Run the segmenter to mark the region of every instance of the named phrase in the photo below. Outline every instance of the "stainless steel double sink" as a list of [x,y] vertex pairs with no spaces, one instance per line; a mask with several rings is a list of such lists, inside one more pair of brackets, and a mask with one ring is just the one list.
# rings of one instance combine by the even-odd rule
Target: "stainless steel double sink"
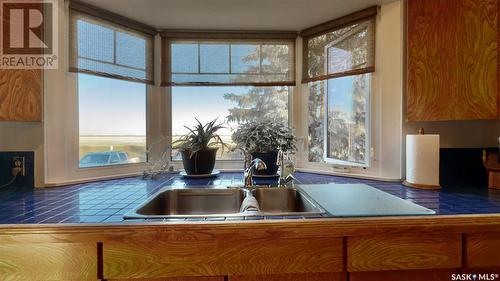
[[[187,189],[169,189],[161,190],[132,211],[124,215],[124,219],[171,218],[229,217],[260,216],[304,216],[319,215],[326,212],[305,193],[298,189],[292,188],[282,188],[260,187],[250,190],[243,188],[217,188],[195,187]],[[256,208],[245,210],[247,208],[242,208],[242,204],[255,203],[256,200],[257,204]]]

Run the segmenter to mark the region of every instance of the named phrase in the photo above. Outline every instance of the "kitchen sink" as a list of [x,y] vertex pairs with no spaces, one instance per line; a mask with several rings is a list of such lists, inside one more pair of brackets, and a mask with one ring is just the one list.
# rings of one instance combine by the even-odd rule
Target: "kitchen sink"
[[149,199],[137,208],[130,214],[126,215],[125,218],[152,218],[175,217],[196,217],[219,216],[224,216],[239,213],[241,204],[245,196],[245,190],[236,188],[230,188],[226,189],[173,189],[161,191]]
[[265,214],[276,215],[301,215],[320,214],[325,212],[318,204],[297,189],[289,188],[259,188],[252,190],[252,194],[256,199],[259,205],[260,212]]
[[[251,191],[244,188],[215,188],[197,187],[199,188],[179,189],[168,189],[162,190],[152,196],[132,211],[124,215],[124,219],[187,218],[264,216],[291,216],[318,215],[325,212],[322,208],[299,190],[291,188],[276,188],[262,187],[256,188]],[[242,208],[242,204],[244,205],[256,201],[258,204],[257,208],[249,209]]]

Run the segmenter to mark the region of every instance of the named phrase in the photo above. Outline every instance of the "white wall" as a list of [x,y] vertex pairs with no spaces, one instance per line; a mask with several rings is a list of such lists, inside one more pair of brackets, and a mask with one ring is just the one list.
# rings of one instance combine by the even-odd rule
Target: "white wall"
[[22,122],[0,121],[0,151],[34,151],[35,171],[34,170],[35,186],[38,187],[43,186],[43,141],[43,122]]

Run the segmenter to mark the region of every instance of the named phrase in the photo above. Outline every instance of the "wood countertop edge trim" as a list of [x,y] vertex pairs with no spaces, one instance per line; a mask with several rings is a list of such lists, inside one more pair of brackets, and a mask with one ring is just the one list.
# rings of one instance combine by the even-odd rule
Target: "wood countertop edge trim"
[[226,231],[230,230],[239,231],[245,230],[250,231],[277,231],[281,230],[321,232],[327,236],[348,236],[361,230],[370,229],[381,233],[412,229],[424,232],[439,232],[460,233],[485,232],[500,231],[500,214],[482,214],[476,215],[416,216],[364,218],[329,218],[300,220],[296,219],[287,220],[212,222],[197,222],[153,223],[149,222],[139,223],[124,223],[107,224],[103,223],[91,224],[10,224],[0,225],[0,240],[2,236],[23,235],[39,235],[76,234],[102,238],[120,236],[129,233],[163,233],[167,231],[184,231],[188,232],[209,231]]

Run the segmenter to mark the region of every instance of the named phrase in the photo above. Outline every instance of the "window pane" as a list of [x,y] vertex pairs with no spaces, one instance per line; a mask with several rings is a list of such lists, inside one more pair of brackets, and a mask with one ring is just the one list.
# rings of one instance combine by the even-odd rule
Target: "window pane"
[[146,69],[146,43],[144,39],[122,32],[116,32],[116,62],[117,64],[139,69],[144,70]]
[[290,50],[287,45],[262,45],[262,71],[266,73],[273,73],[284,74],[289,72],[287,61],[291,59],[290,54]]
[[200,62],[201,66],[200,71],[202,73],[229,73],[229,45],[225,44],[224,45],[218,44],[200,44]]
[[78,27],[78,53],[79,57],[106,62],[113,63],[114,59],[114,54],[113,30],[99,25],[84,21],[78,19],[77,23]]
[[259,70],[260,64],[259,45],[242,45],[233,44],[231,47],[231,73],[259,73],[260,69]]
[[89,167],[142,162],[146,161],[146,88],[144,84],[89,75],[79,74],[78,79],[79,111],[79,167]]
[[[213,87],[172,87],[172,135],[174,141],[189,131],[183,125],[190,127],[196,124],[195,118],[198,118],[202,123],[206,123],[216,118],[221,122],[225,122],[227,128],[218,132],[222,138],[228,145],[234,146],[231,140],[232,133],[237,129],[239,124],[248,121],[253,121],[265,118],[274,118],[288,124],[288,87]],[[225,150],[223,154],[218,154],[216,159],[223,160],[239,160],[244,159],[239,151],[231,152]],[[173,160],[180,160],[181,157],[178,151],[173,151],[172,156]]]
[[172,62],[171,65],[172,69],[172,73],[198,73],[198,44],[172,44],[171,47],[171,58]]
[[368,144],[367,137],[367,114],[369,110],[368,105],[370,86],[370,82],[368,73],[363,75],[349,76],[327,80],[327,87],[328,99],[327,110],[328,114],[327,123],[327,132],[326,157],[331,159],[355,163],[364,165],[368,164],[367,149]]

